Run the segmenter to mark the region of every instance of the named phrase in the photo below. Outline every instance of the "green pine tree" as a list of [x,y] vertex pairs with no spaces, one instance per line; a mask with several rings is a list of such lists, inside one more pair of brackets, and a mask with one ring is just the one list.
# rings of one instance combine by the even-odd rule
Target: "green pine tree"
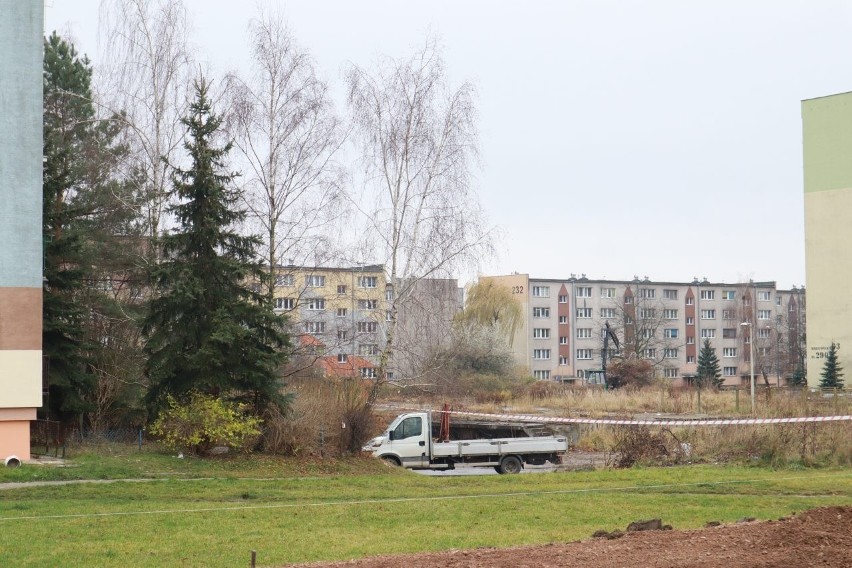
[[793,374],[789,380],[789,385],[798,387],[807,386],[807,379],[805,371],[802,365],[797,365]]
[[697,374],[700,385],[705,386],[718,388],[722,385],[721,372],[718,358],[709,340],[705,339],[704,343],[699,353]]
[[832,341],[821,373],[820,388],[839,389],[844,388],[842,367],[839,366],[838,359],[838,355],[839,346]]
[[212,112],[208,94],[209,85],[203,78],[195,83],[195,99],[183,121],[188,130],[188,141],[184,144],[192,163],[188,170],[178,170],[173,179],[172,199],[177,203],[169,209],[178,222],[177,230],[163,238],[163,262],[154,269],[153,281],[160,294],[151,301],[144,328],[146,333],[147,373],[152,384],[147,397],[151,403],[161,403],[167,393],[182,399],[194,391],[251,402],[258,412],[269,402],[285,403],[277,373],[288,343],[281,318],[274,314],[268,297],[252,289],[251,282],[264,282],[267,276],[258,260],[259,238],[240,236],[234,229],[246,216],[238,206],[240,195],[233,183],[235,175],[226,171],[225,158],[232,145],[217,146],[215,141],[222,119]]

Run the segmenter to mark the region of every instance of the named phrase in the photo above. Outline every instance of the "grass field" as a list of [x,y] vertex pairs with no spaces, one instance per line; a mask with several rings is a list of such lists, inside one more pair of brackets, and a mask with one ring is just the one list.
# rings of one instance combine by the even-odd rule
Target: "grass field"
[[[658,516],[678,529],[696,528],[713,519],[729,523],[746,516],[773,520],[797,511],[824,505],[852,505],[852,472],[848,469],[800,470],[702,466],[506,476],[464,477],[431,477],[383,468],[370,475],[325,473],[261,479],[229,474],[218,464],[207,470],[202,462],[193,474],[213,479],[171,478],[138,483],[125,482],[21,488],[0,491],[0,563],[18,566],[247,566],[251,550],[257,550],[259,566],[330,559],[343,559],[382,554],[571,541],[586,538],[596,529],[623,528],[633,520]],[[243,471],[260,475],[268,469],[246,466]]]

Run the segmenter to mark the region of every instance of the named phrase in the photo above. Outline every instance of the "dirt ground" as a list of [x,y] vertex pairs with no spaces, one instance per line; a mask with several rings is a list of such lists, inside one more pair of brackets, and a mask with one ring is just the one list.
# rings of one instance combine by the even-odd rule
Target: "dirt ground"
[[553,568],[676,568],[798,568],[813,567],[852,568],[852,507],[830,507],[811,510],[779,521],[747,522],[689,531],[652,531],[630,532],[617,539],[593,538],[584,541],[518,548],[461,550],[441,553],[378,557],[355,561],[296,565],[314,568],[348,567],[385,568],[404,566],[408,568],[446,567],[457,568],[508,567]]

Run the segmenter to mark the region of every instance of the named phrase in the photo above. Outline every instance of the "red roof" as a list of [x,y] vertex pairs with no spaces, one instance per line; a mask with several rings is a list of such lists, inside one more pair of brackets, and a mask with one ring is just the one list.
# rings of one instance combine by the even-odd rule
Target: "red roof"
[[310,334],[299,334],[298,338],[301,345],[307,347],[317,347],[326,348],[325,344],[319,339],[315,336]]

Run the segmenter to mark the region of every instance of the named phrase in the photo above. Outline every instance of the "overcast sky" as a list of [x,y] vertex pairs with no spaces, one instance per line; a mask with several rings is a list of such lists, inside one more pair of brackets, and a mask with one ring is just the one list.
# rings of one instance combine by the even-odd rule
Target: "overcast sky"
[[[477,87],[482,164],[475,181],[490,223],[501,229],[500,257],[481,268],[484,274],[528,273],[534,277],[566,278],[572,273],[597,278],[687,281],[707,276],[711,281],[776,280],[781,288],[805,284],[800,100],[852,90],[852,3],[845,1],[606,1],[510,2],[489,0],[375,1],[269,1],[281,8],[297,41],[313,55],[324,78],[339,90],[347,61],[369,67],[379,53],[402,58],[423,44],[429,32],[439,37],[452,83],[469,80]],[[248,66],[247,26],[253,3],[220,0],[185,0],[193,22],[192,42],[196,57],[217,74]],[[71,31],[78,48],[98,64],[98,0],[45,0],[45,30]]]

